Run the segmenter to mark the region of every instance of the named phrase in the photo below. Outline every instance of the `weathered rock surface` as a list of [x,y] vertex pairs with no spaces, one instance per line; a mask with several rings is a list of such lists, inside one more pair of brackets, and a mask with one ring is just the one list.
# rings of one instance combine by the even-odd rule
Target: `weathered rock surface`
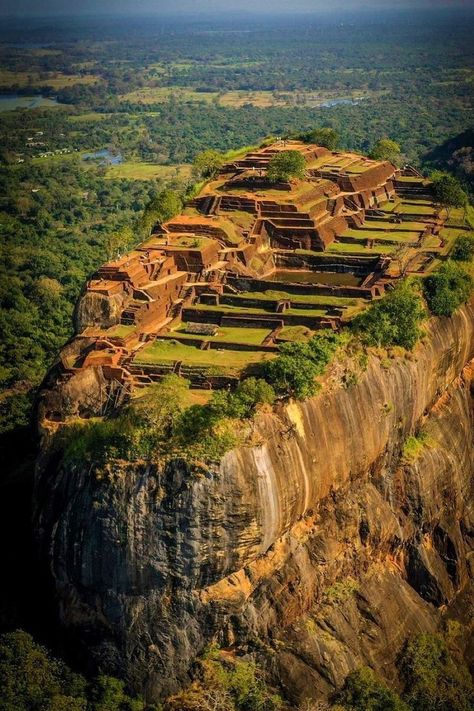
[[116,294],[108,296],[98,293],[86,291],[78,301],[74,316],[75,328],[76,332],[79,333],[89,326],[99,326],[103,328],[107,328],[120,323],[121,314],[124,304],[124,298],[122,294]]
[[[474,310],[467,306],[451,319],[433,320],[426,337],[412,356],[385,362],[373,357],[359,383],[347,389],[335,389],[302,403],[292,403],[256,421],[254,439],[262,444],[228,452],[217,471],[194,475],[178,462],[162,471],[152,464],[117,463],[100,473],[91,462],[79,470],[44,457],[37,473],[36,524],[43,557],[50,568],[59,599],[62,625],[90,656],[92,665],[125,677],[131,686],[153,698],[172,691],[185,680],[195,657],[210,640],[256,651],[270,673],[281,679],[290,699],[330,694],[351,669],[365,662],[396,683],[395,659],[406,638],[419,630],[434,630],[447,615],[468,623],[472,620],[472,595],[468,592],[474,570],[473,423],[470,362],[474,351]],[[414,459],[406,463],[400,453],[407,437],[422,426],[429,437]],[[466,636],[467,655],[473,653]]]

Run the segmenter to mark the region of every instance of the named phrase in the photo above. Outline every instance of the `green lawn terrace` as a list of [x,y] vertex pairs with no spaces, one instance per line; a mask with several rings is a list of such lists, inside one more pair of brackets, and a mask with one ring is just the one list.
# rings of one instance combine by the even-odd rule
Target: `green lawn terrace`
[[421,246],[421,240],[426,230],[401,230],[389,229],[385,230],[377,227],[371,229],[368,225],[361,228],[355,228],[346,230],[343,234],[338,237],[338,242],[350,244],[379,244],[404,245],[412,247]]
[[434,203],[433,198],[415,197],[401,198],[398,194],[395,199],[390,201],[384,202],[379,205],[379,210],[385,213],[389,213],[403,221],[426,221],[435,223],[445,221],[441,217],[441,209]]
[[321,296],[314,293],[315,287],[308,285],[308,292],[299,294],[273,290],[239,292],[232,286],[224,285],[222,291],[204,291],[183,308],[180,320],[164,328],[135,353],[126,366],[136,386],[145,386],[172,372],[188,378],[192,387],[201,389],[227,387],[244,374],[258,373],[258,365],[277,355],[279,344],[288,341],[305,340],[322,328],[335,329],[351,318],[366,305],[367,301],[348,297]]
[[[149,342],[136,354],[131,362],[127,364],[127,373],[135,386],[142,387],[158,381],[165,375],[174,373],[191,381],[191,387],[204,390],[225,388],[237,383],[243,372],[252,373],[263,362],[275,356],[274,351],[260,349],[250,350],[233,348],[230,342],[214,343],[215,347],[197,345],[192,342],[185,342],[172,338],[158,338]],[[255,338],[255,332],[248,337]]]
[[[426,179],[416,176],[408,168],[407,175],[397,175],[396,186],[402,181],[409,185],[419,185],[422,192],[402,197],[397,193],[388,200],[365,211],[364,222],[354,221],[350,227],[340,234],[328,248],[328,252],[341,255],[346,254],[358,255],[379,254],[398,259],[401,250],[406,251],[415,273],[422,273],[429,269],[431,264],[436,256],[446,252],[446,240],[444,236],[445,211],[441,211],[430,194],[430,183]],[[387,273],[392,275],[397,274],[392,267]]]

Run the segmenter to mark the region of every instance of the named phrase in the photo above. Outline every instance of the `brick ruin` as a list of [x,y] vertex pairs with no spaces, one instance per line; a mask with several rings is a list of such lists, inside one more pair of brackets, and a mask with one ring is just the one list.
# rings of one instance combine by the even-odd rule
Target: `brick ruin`
[[[431,198],[429,183],[412,169],[399,170],[389,162],[374,161],[353,153],[331,152],[324,148],[292,141],[279,141],[226,164],[219,175],[204,186],[199,196],[187,204],[183,213],[153,228],[151,236],[131,252],[100,267],[87,283],[76,309],[76,339],[61,354],[62,377],[67,378],[88,368],[99,369],[104,380],[126,388],[146,386],[171,372],[188,377],[195,388],[223,388],[237,381],[242,371],[249,372],[264,359],[274,357],[280,343],[325,328],[338,329],[368,302],[383,295],[397,279],[396,257],[401,245],[411,253],[413,271],[422,272],[442,247],[442,219]],[[280,150],[297,150],[306,158],[306,178],[272,185],[265,176],[269,162]]]

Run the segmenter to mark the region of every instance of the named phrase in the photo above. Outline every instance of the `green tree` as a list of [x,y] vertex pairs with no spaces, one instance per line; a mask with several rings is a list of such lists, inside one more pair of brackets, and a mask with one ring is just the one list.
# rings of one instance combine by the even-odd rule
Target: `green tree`
[[423,283],[424,294],[430,309],[436,316],[451,316],[457,308],[468,300],[472,291],[474,285],[472,277],[459,263],[450,260],[445,263],[435,272],[427,277]]
[[300,134],[299,139],[306,143],[309,143],[324,147],[332,151],[336,150],[339,144],[340,136],[337,131],[329,127],[314,128],[306,133]]
[[101,675],[95,681],[92,686],[91,693],[92,711],[144,711],[145,705],[142,700],[133,699],[126,694],[124,688],[124,683],[120,680],[110,676]]
[[254,663],[240,660],[224,664],[220,661],[219,650],[214,650],[213,655],[199,661],[200,673],[200,680],[195,681],[189,686],[177,694],[167,699],[164,705],[164,711],[279,711],[283,706],[281,698],[269,689],[260,671]]
[[297,342],[283,344],[280,348],[280,354],[274,359],[265,364],[264,369],[265,378],[273,385],[276,391],[284,395],[290,395],[300,399],[311,397],[318,389],[317,376],[322,374],[330,361],[339,343],[339,338],[335,335],[330,333],[312,337],[307,343]]
[[251,417],[254,413],[257,406],[261,404],[267,404],[271,405],[275,399],[275,392],[272,386],[262,379],[251,377],[240,382],[235,392],[229,396],[229,409],[235,417],[244,418]]
[[454,260],[461,261],[471,261],[474,255],[474,234],[466,234],[458,237],[456,241],[451,255]]
[[270,161],[267,170],[267,177],[272,182],[285,182],[293,178],[304,178],[306,163],[302,154],[298,151],[292,150],[278,152]]
[[401,700],[399,696],[389,689],[383,682],[379,680],[371,669],[366,667],[361,667],[347,676],[344,686],[336,698],[337,702],[349,711],[410,711],[409,707]]
[[226,685],[235,701],[235,708],[239,711],[278,711],[282,706],[282,702],[280,698],[270,692],[257,667],[253,662],[238,662],[232,670],[225,672]]
[[113,232],[107,236],[105,244],[106,256],[108,260],[112,260],[117,259],[120,255],[124,254],[127,250],[133,244],[134,238],[133,232],[130,227],[125,227],[121,229]]
[[150,434],[162,438],[167,438],[171,433],[174,425],[185,406],[190,384],[188,380],[173,374],[164,376],[162,380],[148,388],[145,395],[133,401],[133,410],[142,422],[142,427]]
[[266,376],[278,392],[302,399],[313,396],[318,388],[315,378],[319,373],[318,365],[308,356],[308,351],[304,344],[296,343],[282,346],[280,355],[276,358],[268,363],[266,370]]
[[383,299],[373,302],[365,311],[355,318],[352,324],[354,329],[367,345],[388,347],[393,346],[401,346],[408,349],[412,349],[421,335],[420,325],[425,317],[425,311],[419,294],[415,291],[414,286],[409,280],[404,280],[392,291],[387,294]]
[[83,678],[71,672],[63,663],[51,658],[45,648],[35,643],[32,637],[25,632],[20,630],[0,636],[0,711],[59,711],[63,709],[74,711],[85,711],[87,702],[86,695],[86,683]]
[[432,175],[433,181],[433,189],[436,201],[447,210],[448,219],[452,208],[462,208],[466,209],[468,204],[468,197],[460,182],[456,177],[446,173],[436,173]]
[[409,641],[400,658],[400,671],[405,684],[406,690],[404,697],[413,711],[471,711],[474,707],[474,686],[468,670],[462,659],[450,652],[445,640],[439,636],[425,633],[420,635]]
[[399,144],[391,139],[384,138],[377,141],[370,154],[371,159],[389,161],[398,166],[401,162],[401,149]]
[[225,158],[223,154],[213,149],[209,149],[197,154],[193,164],[193,173],[197,178],[206,179],[213,179],[220,171],[225,162]]
[[183,202],[181,196],[177,191],[170,189],[165,189],[158,193],[151,201],[145,209],[141,221],[141,226],[144,232],[148,234],[155,224],[166,222],[179,213],[183,207]]

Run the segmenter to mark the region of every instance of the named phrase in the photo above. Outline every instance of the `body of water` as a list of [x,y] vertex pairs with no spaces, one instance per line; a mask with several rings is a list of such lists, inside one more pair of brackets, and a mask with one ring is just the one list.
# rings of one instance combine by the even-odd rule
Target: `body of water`
[[42,95],[30,96],[23,96],[15,94],[0,94],[0,111],[10,111],[19,108],[24,108],[28,109],[53,107],[59,105],[55,98],[43,97]]
[[299,283],[316,284],[338,286],[358,286],[362,283],[363,279],[360,275],[356,275],[352,273],[304,271],[282,270],[278,270],[269,276],[265,277],[266,281],[285,283]]
[[360,102],[364,100],[363,98],[355,99],[351,99],[346,98],[342,99],[331,99],[324,102],[320,104],[320,107],[325,108],[331,108],[335,107],[339,105],[356,105],[360,103]]
[[102,165],[117,165],[123,163],[123,158],[121,154],[117,154],[111,153],[108,149],[104,149],[99,151],[88,153],[82,154],[82,160],[95,160],[99,161]]

